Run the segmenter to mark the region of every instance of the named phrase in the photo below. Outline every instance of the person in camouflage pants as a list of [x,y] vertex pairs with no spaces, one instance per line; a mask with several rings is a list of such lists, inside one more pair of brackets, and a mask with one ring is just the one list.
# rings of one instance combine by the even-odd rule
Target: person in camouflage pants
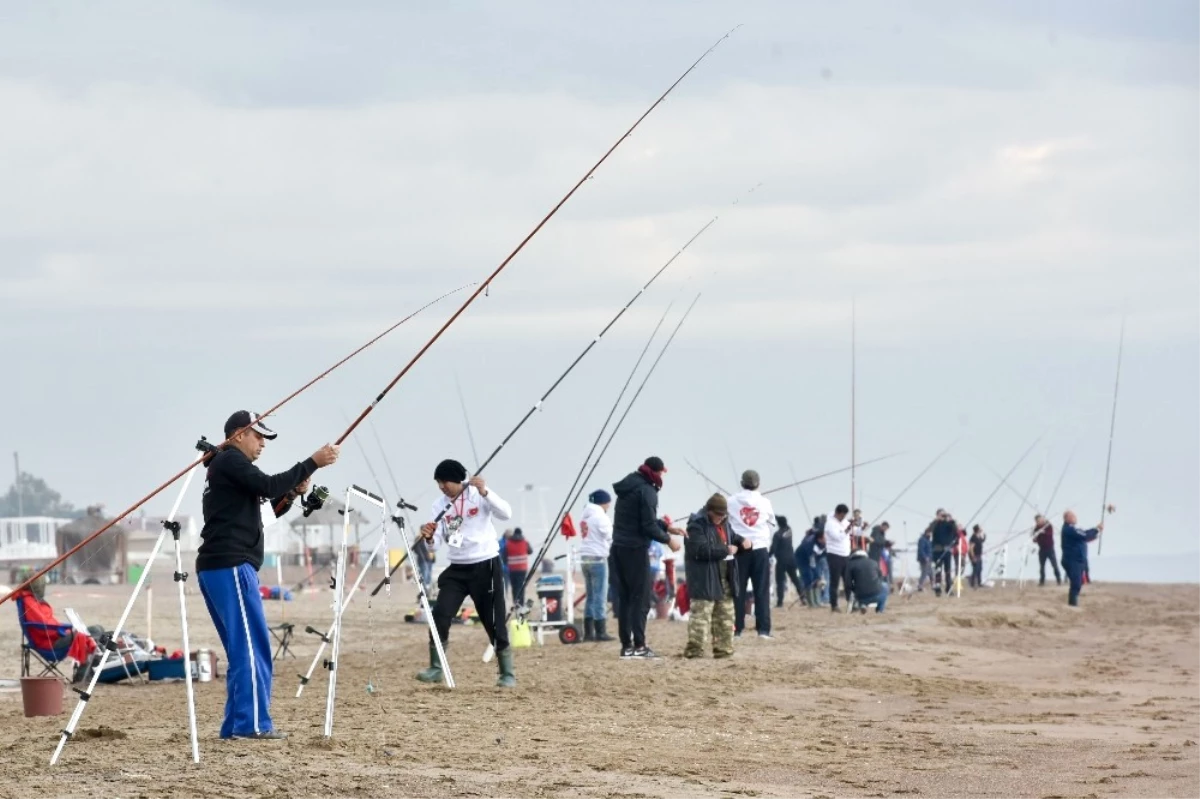
[[684,653],[687,658],[703,657],[711,634],[714,658],[730,657],[733,653],[734,601],[732,587],[737,584],[736,562],[732,557],[739,548],[749,549],[750,541],[732,532],[727,519],[728,508],[726,498],[718,493],[709,498],[704,508],[689,518],[685,543],[685,560],[691,606],[689,615],[688,640]]

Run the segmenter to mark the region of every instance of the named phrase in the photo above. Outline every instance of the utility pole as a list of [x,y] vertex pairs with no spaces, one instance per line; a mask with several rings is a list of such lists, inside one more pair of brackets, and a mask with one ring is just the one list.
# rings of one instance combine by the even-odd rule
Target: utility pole
[[14,460],[16,475],[15,487],[17,492],[18,510],[18,517],[23,517],[23,489],[21,473],[19,462],[19,453],[14,451]]

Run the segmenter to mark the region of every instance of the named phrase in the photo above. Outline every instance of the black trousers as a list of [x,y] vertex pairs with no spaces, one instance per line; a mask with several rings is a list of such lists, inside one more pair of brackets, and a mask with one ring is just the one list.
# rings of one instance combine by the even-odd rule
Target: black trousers
[[466,598],[471,597],[477,614],[497,652],[506,649],[509,645],[507,629],[503,573],[499,557],[473,564],[451,564],[438,577],[438,595],[433,608],[433,617],[442,643],[447,644],[453,619],[457,616]]
[[1057,583],[1061,585],[1062,580],[1057,559],[1054,550],[1045,551],[1046,550],[1039,550],[1040,578],[1039,584],[1044,586],[1046,578],[1046,565],[1048,561],[1051,565]]
[[746,604],[749,597],[748,583],[753,582],[756,630],[760,634],[769,634],[771,629],[769,585],[770,564],[768,550],[764,549],[739,550],[735,556],[738,572],[738,587],[735,611],[735,633],[741,634],[745,626]]
[[649,548],[613,546],[610,551],[609,564],[617,595],[616,607],[619,636],[622,648],[640,648],[646,645],[646,625],[649,596]]
[[836,610],[838,606],[838,590],[844,578],[845,569],[848,558],[844,556],[837,555],[827,552],[826,556],[829,572],[829,600],[831,609]]
[[526,583],[528,572],[525,570],[513,570],[509,569],[509,580],[511,588],[514,607],[520,607],[525,605],[525,599]]
[[776,607],[782,607],[784,599],[787,579],[789,578],[802,598],[804,594],[797,568],[794,562],[789,565],[785,565],[777,560],[775,565],[776,599]]
[[935,547],[933,551],[934,584],[936,588],[940,588],[948,594],[951,590],[953,585],[952,576],[952,569],[953,555],[951,550],[947,548],[939,548]]

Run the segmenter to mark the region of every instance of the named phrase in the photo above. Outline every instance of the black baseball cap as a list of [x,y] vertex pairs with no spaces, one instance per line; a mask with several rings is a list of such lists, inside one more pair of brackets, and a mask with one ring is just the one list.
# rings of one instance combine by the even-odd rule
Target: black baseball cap
[[242,428],[251,427],[266,439],[271,440],[277,438],[277,433],[269,428],[260,421],[256,421],[257,415],[245,410],[239,410],[230,416],[224,424],[224,433],[227,440],[235,433]]
[[656,456],[651,456],[644,461],[644,465],[651,469],[652,471],[664,473],[668,471],[662,459]]

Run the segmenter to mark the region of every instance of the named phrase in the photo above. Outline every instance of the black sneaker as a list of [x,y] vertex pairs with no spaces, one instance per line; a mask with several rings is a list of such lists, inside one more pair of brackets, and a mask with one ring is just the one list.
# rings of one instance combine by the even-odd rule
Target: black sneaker
[[635,650],[630,647],[622,648],[620,655],[620,659],[624,660],[631,659],[635,656]]
[[655,653],[647,646],[643,646],[632,651],[631,657],[634,659],[658,659],[659,656]]

